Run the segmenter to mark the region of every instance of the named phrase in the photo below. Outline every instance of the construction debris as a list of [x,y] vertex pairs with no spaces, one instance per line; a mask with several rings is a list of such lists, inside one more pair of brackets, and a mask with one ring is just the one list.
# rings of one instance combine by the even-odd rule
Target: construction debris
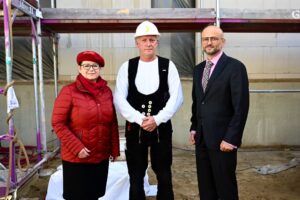
[[270,165],[270,164],[260,167],[256,167],[256,169],[255,171],[260,174],[265,175],[278,173],[297,166],[299,164],[299,160],[295,158],[289,161],[289,162],[285,164],[275,165]]

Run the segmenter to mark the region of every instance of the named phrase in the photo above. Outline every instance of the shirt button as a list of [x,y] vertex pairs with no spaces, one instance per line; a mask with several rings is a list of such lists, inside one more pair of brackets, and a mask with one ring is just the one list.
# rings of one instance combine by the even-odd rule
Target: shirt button
[[204,101],[200,104],[204,105],[206,103]]

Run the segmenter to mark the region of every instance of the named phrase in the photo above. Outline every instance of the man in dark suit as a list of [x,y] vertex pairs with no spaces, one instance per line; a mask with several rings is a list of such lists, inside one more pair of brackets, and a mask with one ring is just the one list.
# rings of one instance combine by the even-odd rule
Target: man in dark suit
[[240,61],[228,56],[222,51],[225,41],[223,32],[219,27],[213,26],[208,26],[202,32],[202,46],[203,50],[207,56],[207,59],[195,67],[194,71],[193,82],[192,97],[193,101],[190,134],[190,142],[196,145],[196,159],[198,184],[201,200],[238,200],[238,190],[236,177],[237,149],[241,144],[242,136],[248,113],[249,105],[249,93],[247,72],[245,66]]

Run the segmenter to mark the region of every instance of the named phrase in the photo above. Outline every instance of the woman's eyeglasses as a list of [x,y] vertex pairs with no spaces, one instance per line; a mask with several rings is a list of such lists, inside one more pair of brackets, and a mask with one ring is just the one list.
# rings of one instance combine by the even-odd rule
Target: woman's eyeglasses
[[91,64],[93,65],[89,64],[83,64],[79,66],[83,67],[85,70],[89,70],[92,66],[92,69],[97,70],[101,67],[97,64]]

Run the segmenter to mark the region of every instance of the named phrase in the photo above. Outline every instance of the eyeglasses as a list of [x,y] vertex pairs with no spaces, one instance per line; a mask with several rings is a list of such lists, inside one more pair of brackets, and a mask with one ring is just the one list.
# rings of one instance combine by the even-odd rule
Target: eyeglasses
[[83,67],[85,70],[90,70],[91,66],[93,68],[91,69],[97,70],[101,67],[97,64],[91,64],[93,65],[88,64],[84,64],[79,66]]
[[211,42],[215,42],[221,40],[219,39],[223,39],[224,38],[214,37],[202,37],[202,42],[208,43],[210,41]]

